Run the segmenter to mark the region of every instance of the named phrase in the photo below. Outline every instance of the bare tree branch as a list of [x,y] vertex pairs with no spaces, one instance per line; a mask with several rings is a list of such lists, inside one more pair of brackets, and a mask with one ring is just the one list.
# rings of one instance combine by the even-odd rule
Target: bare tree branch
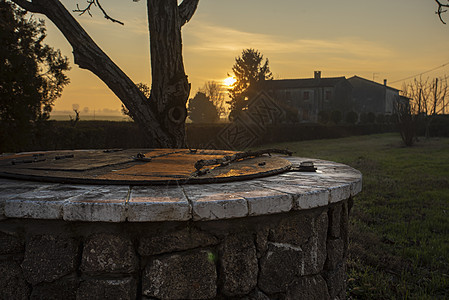
[[184,0],[179,6],[179,16],[181,20],[181,26],[185,25],[186,23],[190,21],[196,10],[199,2],[199,0]]
[[445,23],[442,17],[442,13],[443,14],[447,12],[447,10],[443,8],[449,8],[449,3],[443,3],[439,0],[435,0],[438,6],[438,8],[436,12],[440,20],[443,24],[446,24],[446,21]]
[[124,23],[120,21],[109,16],[105,10],[104,10],[99,1],[100,0],[87,0],[88,5],[87,6],[86,8],[82,9],[80,9],[78,3],[77,5],[77,9],[72,11],[75,12],[76,12],[82,15],[87,12],[90,16],[92,16],[90,11],[92,7],[92,5],[96,6],[101,10],[103,14],[106,19],[119,24],[124,25]]

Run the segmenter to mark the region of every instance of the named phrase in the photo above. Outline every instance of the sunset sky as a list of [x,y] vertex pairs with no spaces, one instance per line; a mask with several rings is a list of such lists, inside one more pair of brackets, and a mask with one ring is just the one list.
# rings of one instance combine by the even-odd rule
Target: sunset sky
[[[312,77],[315,70],[320,70],[323,77],[350,76],[356,75],[379,82],[386,78],[391,86],[401,89],[402,79],[445,65],[422,76],[436,77],[449,73],[449,44],[449,25],[443,25],[435,14],[436,7],[434,0],[318,0],[200,0],[197,12],[189,23],[183,27],[183,48],[185,68],[192,86],[191,98],[207,80],[223,81],[231,71],[235,59],[245,47],[258,49],[269,61],[275,79],[300,78]],[[102,5],[111,16],[125,22],[123,26],[106,21],[98,10],[94,10],[92,18],[86,15],[76,17],[90,35],[109,56],[136,82],[151,84],[149,57],[149,43],[145,0],[136,3],[130,0],[102,0]],[[70,45],[51,23],[47,20],[48,34],[46,43],[61,50],[71,61],[72,70],[68,73],[71,82],[57,101],[54,110],[72,110],[72,104],[78,104],[81,110],[88,106],[90,112],[107,109],[120,111],[121,103],[97,77],[73,64],[73,58]],[[76,0],[61,0],[68,10],[76,9]]]

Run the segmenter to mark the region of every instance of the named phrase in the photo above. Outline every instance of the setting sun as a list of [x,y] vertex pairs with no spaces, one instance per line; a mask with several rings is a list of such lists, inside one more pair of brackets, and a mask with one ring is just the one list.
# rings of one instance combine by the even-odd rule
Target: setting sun
[[229,86],[227,87],[231,87],[236,81],[237,80],[233,77],[229,77],[223,80],[224,85]]

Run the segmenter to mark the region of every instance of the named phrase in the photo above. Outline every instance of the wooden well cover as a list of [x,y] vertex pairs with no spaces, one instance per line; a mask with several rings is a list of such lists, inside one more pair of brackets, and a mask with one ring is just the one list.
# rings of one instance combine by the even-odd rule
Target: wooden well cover
[[271,156],[265,155],[238,160],[227,164],[217,164],[205,166],[197,170],[194,165],[200,160],[206,160],[221,159],[226,156],[231,156],[239,152],[212,150],[164,149],[134,149],[126,150],[116,149],[114,150],[95,150],[51,151],[6,155],[0,156],[0,177],[50,182],[93,184],[112,184],[149,185],[199,183],[209,183],[242,180],[278,174],[291,168],[290,162],[278,156]]

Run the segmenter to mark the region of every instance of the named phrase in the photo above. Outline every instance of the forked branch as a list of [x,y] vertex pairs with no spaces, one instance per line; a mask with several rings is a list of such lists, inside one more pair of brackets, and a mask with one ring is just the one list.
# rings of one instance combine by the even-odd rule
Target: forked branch
[[435,0],[438,6],[436,13],[438,16],[440,20],[443,24],[445,24],[447,23],[443,20],[442,15],[443,14],[447,12],[447,9],[444,8],[449,8],[449,4],[446,0],[446,3],[443,3],[439,0]]
[[72,11],[78,13],[81,15],[85,14],[86,12],[90,15],[88,16],[92,16],[91,11],[92,6],[96,6],[101,10],[103,14],[106,19],[119,24],[124,25],[124,23],[120,21],[109,16],[105,10],[104,10],[99,1],[100,0],[87,0],[87,7],[83,9],[80,8],[78,4],[77,5],[77,9]]

